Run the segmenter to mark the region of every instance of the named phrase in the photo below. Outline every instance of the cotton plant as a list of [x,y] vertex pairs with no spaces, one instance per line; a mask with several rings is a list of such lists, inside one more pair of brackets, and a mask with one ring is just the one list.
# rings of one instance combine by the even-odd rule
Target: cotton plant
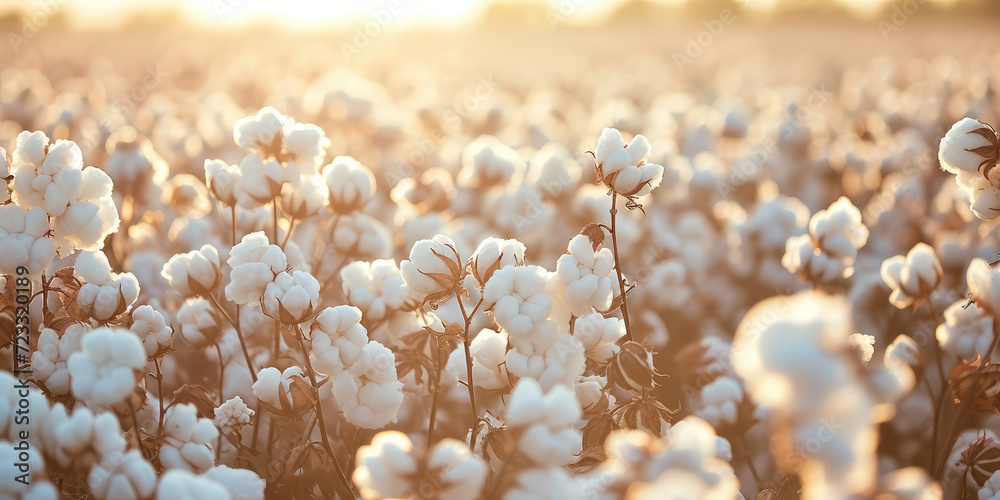
[[163,442],[159,450],[159,457],[161,462],[166,469],[178,469],[196,473],[203,473],[215,465],[215,449],[219,432],[211,419],[203,418],[198,418],[197,408],[191,404],[177,404],[170,407],[166,412],[164,420]]
[[349,305],[359,308],[365,319],[378,322],[385,319],[391,314],[404,308],[406,302],[403,289],[404,283],[399,269],[394,261],[386,259],[377,259],[371,262],[361,261],[355,261],[343,267],[340,272],[343,290]]
[[440,440],[430,449],[422,450],[415,446],[406,434],[398,431],[384,431],[375,435],[369,444],[361,447],[357,452],[357,467],[353,474],[353,480],[358,486],[361,499],[402,498],[416,495],[455,500],[479,498],[486,484],[488,469],[484,461],[471,453],[465,444],[453,439]]
[[948,173],[953,174],[959,187],[968,198],[971,209],[976,216],[984,220],[992,220],[1000,214],[1000,181],[995,170],[999,155],[998,150],[1000,141],[993,127],[976,119],[965,117],[953,125],[941,140],[938,155],[941,168]]
[[881,269],[882,278],[893,291],[889,301],[898,308],[905,308],[912,304],[918,304],[927,299],[940,283],[943,272],[941,265],[932,248],[925,243],[917,243],[906,256],[895,256],[883,262]]
[[134,410],[143,404],[144,391],[137,394],[138,385],[142,380],[146,363],[146,354],[143,345],[137,336],[129,330],[115,327],[102,327],[83,334],[80,344],[80,349],[69,356],[66,365],[69,373],[71,393],[93,409],[114,409],[118,411]]
[[31,354],[31,362],[36,373],[36,383],[51,395],[66,395],[70,393],[70,374],[67,363],[71,355],[81,350],[81,342],[84,335],[88,330],[86,326],[76,324],[68,327],[61,335],[51,328],[44,328],[39,335],[37,350]]
[[109,322],[129,310],[138,298],[140,290],[138,282],[132,273],[117,273],[113,271],[106,255],[99,251],[82,251],[77,257],[74,269],[76,275],[83,281],[76,292],[75,309],[79,318],[95,320],[100,323]]
[[861,212],[845,197],[841,197],[826,210],[822,210],[813,215],[809,224],[809,233],[787,239],[785,254],[781,261],[785,268],[797,275],[803,280],[818,284],[849,277],[854,274],[854,264],[857,258],[859,249],[864,246],[869,236],[869,229],[862,223]]

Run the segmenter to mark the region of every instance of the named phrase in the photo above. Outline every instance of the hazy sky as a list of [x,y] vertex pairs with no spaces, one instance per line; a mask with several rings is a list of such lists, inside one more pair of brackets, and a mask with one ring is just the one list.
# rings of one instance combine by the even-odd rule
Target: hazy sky
[[[490,0],[143,0],[139,2],[132,0],[23,0],[0,0],[0,10],[19,8],[30,12],[43,9],[46,4],[57,3],[72,14],[74,18],[89,24],[119,18],[138,9],[154,6],[176,5],[200,21],[235,23],[260,19],[278,20],[294,25],[311,25],[341,21],[356,22],[360,19],[370,19],[378,12],[390,15],[393,21],[435,21],[443,23],[459,23],[475,15]],[[622,0],[543,0],[555,7],[573,8],[573,15],[583,19],[599,17]],[[895,0],[829,0],[840,2],[862,13],[866,10],[877,10],[881,5]],[[768,9],[779,0],[748,0],[753,8]],[[685,0],[656,0],[668,3],[679,3]],[[955,0],[931,0],[940,3],[950,3]]]

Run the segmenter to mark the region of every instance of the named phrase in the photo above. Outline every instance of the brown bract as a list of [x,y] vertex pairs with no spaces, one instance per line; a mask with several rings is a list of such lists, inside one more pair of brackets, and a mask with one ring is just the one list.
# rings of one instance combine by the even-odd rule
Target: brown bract
[[970,474],[977,484],[982,487],[987,480],[998,470],[1000,470],[1000,445],[992,438],[988,437],[983,434],[973,441],[966,450],[962,452],[961,459],[957,462],[966,469],[966,474]]
[[441,287],[439,291],[429,294],[424,299],[423,304],[431,303],[435,304],[447,298],[453,293],[457,292],[461,286],[461,281],[465,274],[465,270],[458,264],[461,260],[457,251],[452,245],[446,245],[454,254],[454,259],[440,254],[436,250],[431,249],[432,253],[443,262],[448,269],[448,273],[428,273],[421,270],[418,272],[430,278]]
[[669,424],[677,410],[671,410],[654,398],[647,396],[637,396],[614,410],[613,417],[618,427],[624,429],[637,429],[649,432],[657,437],[662,437],[667,428],[663,423]]
[[984,177],[988,177],[993,168],[996,167],[1000,153],[1000,143],[996,132],[991,125],[981,122],[983,127],[967,132],[970,134],[976,134],[985,138],[991,144],[987,146],[982,146],[968,151],[978,154],[984,158],[978,168]]
[[[291,419],[297,419],[309,412],[313,410],[316,404],[316,400],[313,389],[302,377],[297,375],[290,377],[290,384],[287,393],[280,395],[279,399],[280,407],[276,407],[259,399],[258,402],[264,410],[276,416]],[[282,384],[279,384],[280,391]]]
[[606,370],[608,381],[626,390],[636,393],[641,393],[645,390],[653,389],[655,385],[654,377],[660,375],[654,369],[652,359],[652,353],[640,344],[634,341],[627,341],[622,346],[620,351],[613,356]]
[[949,376],[949,384],[953,392],[956,403],[964,405],[968,409],[983,413],[1000,412],[1000,367],[977,358],[974,362],[962,361],[954,367]]

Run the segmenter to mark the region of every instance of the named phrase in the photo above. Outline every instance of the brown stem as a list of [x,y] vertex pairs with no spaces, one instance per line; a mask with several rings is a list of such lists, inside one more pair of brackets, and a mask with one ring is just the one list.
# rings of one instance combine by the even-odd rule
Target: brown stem
[[[456,296],[464,321],[464,342],[463,342],[467,368],[467,384],[469,392],[471,413],[472,411],[470,442],[470,450],[474,450],[478,417],[478,409],[476,401],[473,379],[472,360],[470,352],[470,346],[469,329],[473,316],[467,315],[462,298],[459,291]],[[474,313],[478,310],[483,301],[482,297],[473,312]]]
[[290,219],[289,228],[287,232],[280,245],[280,247],[284,250],[285,247],[295,226],[296,219],[294,217]]
[[621,269],[617,240],[616,226],[617,202],[617,193],[612,191],[612,205],[610,210],[611,220],[610,233],[611,233],[614,262],[622,301],[621,308],[626,330],[626,336],[629,341],[633,340],[632,329],[631,331],[627,306],[626,291],[622,274]]
[[239,325],[227,313],[214,295],[210,293],[206,295],[216,308],[228,321],[232,325],[236,331],[240,342],[242,351],[254,384],[257,380],[257,376],[247,349],[245,340]]
[[435,356],[434,361],[436,385],[432,389],[432,405],[430,411],[430,417],[427,435],[427,442],[428,448],[433,442],[432,437],[435,425],[439,399],[440,387],[440,379],[442,367],[440,365],[440,348],[435,345]]
[[[220,346],[218,342],[214,342],[214,346],[219,359],[220,372],[219,387],[219,406],[221,407],[225,402],[223,391],[224,385],[224,376],[225,366]],[[220,430],[218,437],[218,444],[216,450],[216,461],[219,461],[221,453],[223,434]]]
[[745,461],[753,476],[756,483],[758,492],[763,489],[763,482],[753,462],[750,451],[750,447],[747,441],[745,433],[739,435],[739,437]]
[[306,350],[300,334],[296,333],[296,338],[300,349],[304,358],[304,362],[316,399],[316,406],[317,420],[320,430],[322,442],[327,452],[346,491],[350,493],[349,498],[356,498],[354,490],[338,460],[330,443],[327,432],[320,396],[320,392],[317,387],[315,373],[311,365],[309,354]]
[[157,442],[162,435],[164,420],[164,415],[165,411],[164,406],[164,397],[162,385],[162,380],[163,378],[160,366],[160,358],[155,358],[153,359],[156,375],[159,409],[157,435]]

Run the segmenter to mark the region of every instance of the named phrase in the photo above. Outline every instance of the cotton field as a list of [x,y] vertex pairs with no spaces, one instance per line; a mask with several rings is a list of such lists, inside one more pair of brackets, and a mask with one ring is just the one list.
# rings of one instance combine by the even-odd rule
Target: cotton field
[[[157,10],[107,29],[88,29],[85,6],[38,4],[0,20],[9,34],[0,70],[0,495],[0,499],[240,499],[289,498],[554,499],[876,499],[881,500],[1000,499],[1000,349],[1000,109],[995,88],[1000,75],[995,25],[970,17],[932,19],[950,10],[931,0],[846,18],[767,18],[751,0],[693,6],[686,23],[662,20],[654,7],[595,22],[585,3],[497,4],[460,27],[425,26],[409,20],[397,1],[377,5],[337,31],[228,21],[246,5],[226,1],[217,21],[191,27]],[[270,13],[320,16],[292,2]]]

